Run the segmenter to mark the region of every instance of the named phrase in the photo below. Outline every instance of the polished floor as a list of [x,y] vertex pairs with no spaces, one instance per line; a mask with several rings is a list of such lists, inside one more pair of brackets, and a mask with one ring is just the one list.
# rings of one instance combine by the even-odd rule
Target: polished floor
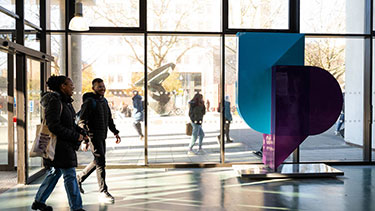
[[[375,210],[375,166],[336,166],[334,167],[345,172],[344,176],[333,178],[295,179],[280,179],[260,180],[240,179],[232,168],[179,169],[162,169],[150,168],[128,169],[108,169],[108,184],[110,192],[116,197],[116,204],[105,205],[97,203],[97,187],[95,173],[83,184],[86,193],[82,195],[85,210],[148,210],[152,211],[171,210],[179,211],[192,210],[286,210],[363,211]],[[4,193],[0,194],[0,210],[31,210],[30,205],[42,179],[28,186],[18,185]],[[62,178],[47,203],[53,206],[55,210],[69,210]]]

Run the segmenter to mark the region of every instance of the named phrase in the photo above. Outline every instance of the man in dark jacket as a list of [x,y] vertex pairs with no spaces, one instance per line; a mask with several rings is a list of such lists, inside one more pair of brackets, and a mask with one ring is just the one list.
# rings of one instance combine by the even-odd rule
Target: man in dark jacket
[[133,100],[133,114],[134,120],[133,125],[137,132],[139,136],[139,140],[143,141],[144,136],[142,132],[141,122],[143,121],[144,116],[143,114],[144,110],[143,105],[142,98],[139,94],[138,91],[134,90],[133,93],[132,102]]
[[81,172],[78,174],[77,178],[81,193],[85,193],[82,187],[82,184],[87,177],[96,169],[98,183],[100,192],[99,199],[100,202],[110,203],[114,203],[114,197],[109,192],[105,180],[105,160],[107,132],[108,128],[115,135],[117,144],[121,143],[121,139],[118,131],[115,126],[108,103],[104,96],[106,89],[103,80],[99,78],[97,78],[92,81],[92,88],[94,92],[83,94],[83,102],[81,109],[79,125],[88,130],[91,139],[90,143],[90,147],[94,156],[94,160]]
[[44,93],[41,100],[41,105],[45,108],[44,117],[49,130],[57,137],[54,159],[53,160],[44,159],[44,165],[49,168],[48,173],[38,190],[32,208],[34,210],[51,211],[53,208],[44,204],[54,189],[61,175],[63,175],[65,188],[68,195],[69,205],[72,210],[82,210],[82,200],[78,188],[75,167],[77,167],[77,156],[75,151],[78,149],[80,144],[83,139],[89,139],[85,135],[85,131],[77,126],[75,123],[75,112],[72,106],[72,95],[74,86],[71,80],[65,76],[51,76],[47,82],[49,89],[53,91]]

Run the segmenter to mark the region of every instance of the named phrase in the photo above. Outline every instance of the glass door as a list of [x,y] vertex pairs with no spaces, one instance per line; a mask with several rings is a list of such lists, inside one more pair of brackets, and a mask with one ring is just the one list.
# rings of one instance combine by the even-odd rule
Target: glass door
[[[6,52],[0,51],[0,135],[0,170],[10,170],[14,169],[14,142],[13,117],[13,89],[8,89],[14,85],[11,83],[13,76],[13,60],[14,56]],[[7,82],[10,81],[10,83]]]
[[[41,123],[41,107],[40,103],[41,95],[41,83],[40,79],[41,73],[41,62],[28,58],[26,60],[26,77],[27,79],[26,84],[27,90],[26,88],[27,94],[26,93],[27,122],[28,122],[26,130],[27,130],[27,153],[30,151],[36,135],[37,125]],[[31,157],[27,156],[28,162],[28,175],[30,176],[34,174],[42,169],[42,159],[39,157],[29,158]]]

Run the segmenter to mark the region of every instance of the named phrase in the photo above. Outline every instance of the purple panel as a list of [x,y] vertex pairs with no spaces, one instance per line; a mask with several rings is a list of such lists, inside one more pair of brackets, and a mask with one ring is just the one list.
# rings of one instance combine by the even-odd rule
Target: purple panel
[[269,147],[269,151],[264,147],[264,154],[263,161],[266,165],[275,170],[309,135],[313,135],[321,133],[330,128],[335,122],[340,114],[343,102],[340,86],[330,73],[318,67],[302,66],[274,66],[272,70],[272,92],[271,135],[264,135],[264,145]]

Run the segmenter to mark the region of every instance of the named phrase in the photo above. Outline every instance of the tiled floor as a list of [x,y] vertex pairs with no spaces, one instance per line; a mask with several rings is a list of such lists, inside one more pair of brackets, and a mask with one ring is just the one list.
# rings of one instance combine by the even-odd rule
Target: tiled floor
[[[85,210],[103,210],[148,210],[152,211],[171,210],[177,211],[192,210],[288,210],[361,211],[368,211],[375,210],[375,166],[335,166],[345,172],[344,176],[336,178],[290,179],[252,180],[238,178],[235,172],[230,168],[182,169],[155,169],[151,168],[141,169],[112,169],[107,172],[108,177],[107,181],[110,192],[116,197],[116,204],[102,205],[97,202],[98,189],[94,173],[83,185],[86,193],[82,195]],[[31,210],[30,205],[42,179],[28,186],[19,185],[0,195],[0,210],[5,211]],[[62,177],[55,190],[47,202],[57,210],[65,211],[69,210]]]

